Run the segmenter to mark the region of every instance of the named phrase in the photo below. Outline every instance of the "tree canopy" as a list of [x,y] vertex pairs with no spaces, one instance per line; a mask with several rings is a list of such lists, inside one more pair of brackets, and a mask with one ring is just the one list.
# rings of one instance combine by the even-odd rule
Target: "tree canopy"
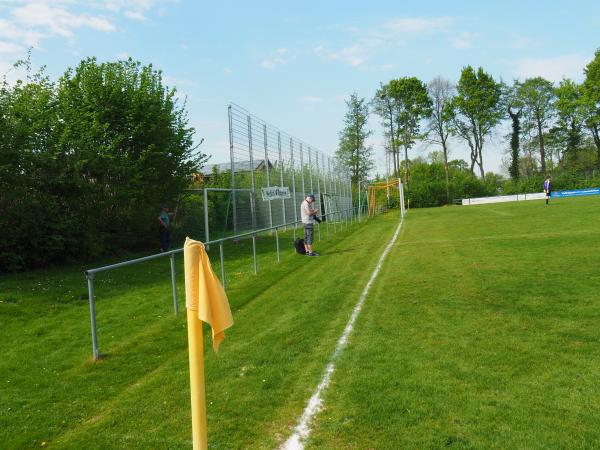
[[372,147],[366,145],[366,140],[373,132],[367,128],[367,123],[369,114],[368,107],[364,98],[360,98],[354,92],[346,102],[347,110],[344,121],[344,129],[340,132],[339,145],[336,155],[342,164],[350,169],[351,177],[354,186],[365,180],[374,165],[373,158],[373,151]]
[[177,103],[174,90],[164,87],[161,72],[132,60],[102,63],[88,57],[74,69],[68,69],[55,84],[41,72],[13,85],[4,82],[0,91],[0,186],[1,226],[8,232],[0,246],[1,270],[10,270],[78,258],[88,258],[115,251],[146,247],[155,240],[156,217],[162,203],[175,201],[178,194],[189,182],[190,175],[204,161],[204,154],[192,158],[194,129],[188,125],[185,108]]
[[501,100],[502,92],[502,85],[494,80],[492,76],[487,73],[480,67],[475,71],[470,65],[463,69],[458,83],[456,87],[457,93],[452,102],[453,110],[452,132],[466,142],[471,151],[471,169],[472,173],[477,164],[482,179],[484,178],[483,155],[483,149],[485,141],[493,129],[504,116]]

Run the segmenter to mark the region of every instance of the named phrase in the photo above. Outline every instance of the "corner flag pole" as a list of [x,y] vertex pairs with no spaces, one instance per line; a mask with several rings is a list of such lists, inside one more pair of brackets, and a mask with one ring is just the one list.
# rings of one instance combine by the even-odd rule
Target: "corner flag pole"
[[207,429],[205,395],[204,358],[204,351],[202,327],[202,322],[198,317],[198,310],[187,308],[188,335],[190,378],[191,404],[193,447],[194,450],[207,450]]
[[203,322],[207,322],[212,328],[213,348],[216,353],[220,343],[225,337],[224,330],[232,326],[233,322],[231,312],[226,294],[219,280],[212,269],[203,243],[187,238],[184,245],[184,256],[189,357],[193,450],[207,450],[207,425],[205,391]]

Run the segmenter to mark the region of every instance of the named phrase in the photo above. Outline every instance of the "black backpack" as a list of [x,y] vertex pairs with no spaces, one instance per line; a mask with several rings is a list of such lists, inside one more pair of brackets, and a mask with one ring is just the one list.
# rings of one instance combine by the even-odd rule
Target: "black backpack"
[[296,238],[294,242],[296,253],[300,254],[304,254],[306,253],[304,245],[304,240],[300,238]]

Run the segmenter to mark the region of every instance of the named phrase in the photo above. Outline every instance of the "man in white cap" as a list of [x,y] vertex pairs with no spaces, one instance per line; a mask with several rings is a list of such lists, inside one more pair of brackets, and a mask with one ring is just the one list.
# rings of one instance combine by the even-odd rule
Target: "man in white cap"
[[315,198],[313,194],[308,194],[301,205],[301,218],[304,229],[304,244],[307,257],[308,256],[320,256],[315,252],[313,251],[312,247],[314,232],[315,217],[318,213],[318,209],[314,209],[313,205]]

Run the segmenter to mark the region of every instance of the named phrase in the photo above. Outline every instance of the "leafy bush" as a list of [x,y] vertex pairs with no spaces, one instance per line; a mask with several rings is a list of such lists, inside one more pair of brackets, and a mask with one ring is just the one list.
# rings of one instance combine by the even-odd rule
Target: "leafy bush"
[[203,158],[191,160],[193,128],[188,126],[185,110],[176,103],[174,90],[165,88],[159,71],[131,60],[98,64],[95,59],[85,59],[74,69],[67,70],[57,83],[52,83],[41,73],[10,86],[5,80],[0,89],[0,207],[0,225],[5,232],[0,245],[0,271],[18,270],[76,258],[90,258],[124,249],[147,248],[156,242],[157,218],[161,203],[174,201],[189,182],[189,178]]

